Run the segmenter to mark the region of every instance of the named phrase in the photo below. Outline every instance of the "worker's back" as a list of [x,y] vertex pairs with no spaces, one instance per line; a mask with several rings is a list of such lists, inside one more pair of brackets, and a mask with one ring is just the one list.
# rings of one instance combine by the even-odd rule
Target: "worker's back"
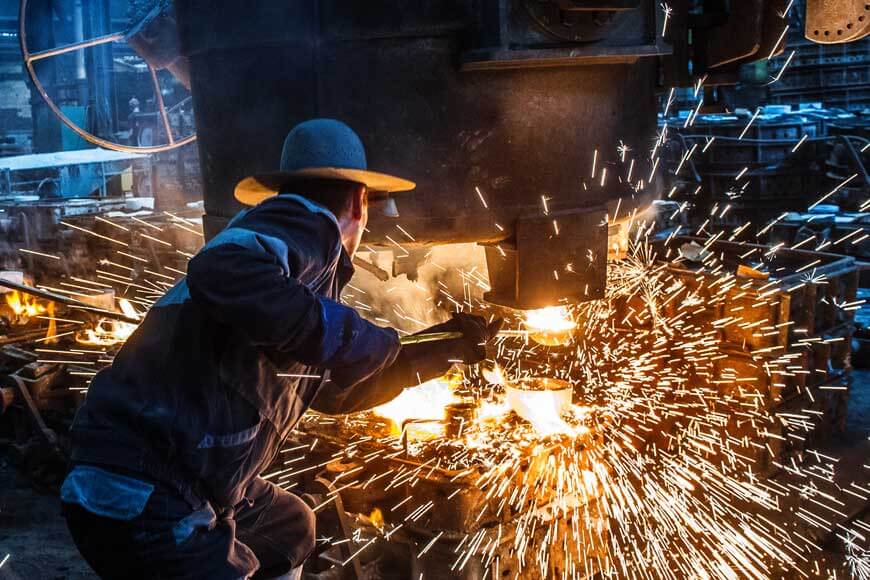
[[[291,274],[312,292],[334,298],[353,270],[339,246],[339,233],[331,215],[320,215],[298,198],[280,196],[240,216],[191,261],[187,278],[182,280],[158,302],[109,367],[96,376],[73,426],[73,462],[112,466],[149,474],[160,480],[198,481],[215,505],[231,506],[238,502],[248,480],[256,476],[272,458],[279,444],[313,400],[321,380],[298,377],[313,372],[297,358],[305,358],[306,345],[290,345],[285,349],[262,349],[257,333],[277,325],[314,325],[309,312],[269,312],[269,297],[246,283],[250,269],[272,268],[279,277]],[[257,307],[247,310],[251,319],[241,324],[214,314],[230,295],[238,303],[258,302]],[[266,250],[272,262],[237,261],[235,249],[252,243]],[[228,316],[239,304],[225,305],[223,312]],[[273,319],[256,320],[258,314]]]

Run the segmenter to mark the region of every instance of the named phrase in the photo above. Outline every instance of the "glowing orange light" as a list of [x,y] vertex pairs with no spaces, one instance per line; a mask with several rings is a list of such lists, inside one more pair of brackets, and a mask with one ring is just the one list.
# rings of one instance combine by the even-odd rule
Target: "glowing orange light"
[[532,425],[539,434],[550,435],[561,433],[569,434],[573,432],[573,428],[563,420],[562,415],[571,408],[573,391],[571,385],[564,381],[545,378],[532,378],[515,385],[507,385],[507,401],[513,411]]
[[563,345],[570,342],[572,330],[577,327],[567,307],[559,306],[527,311],[525,315],[525,325],[534,341],[547,346]]
[[372,523],[376,528],[381,529],[384,527],[384,519],[382,511],[378,508],[374,508],[369,517]]
[[[123,343],[129,338],[138,326],[134,324],[102,318],[93,329],[86,329],[80,334],[76,336],[77,342],[88,345],[105,346],[111,346]],[[128,300],[123,299],[119,299],[119,305],[123,313],[132,317],[139,317],[140,315]]]
[[47,311],[49,323],[45,339],[45,344],[53,344],[57,342],[57,325],[54,317],[55,313],[55,305],[52,301],[48,303]]
[[20,293],[14,290],[5,294],[5,298],[6,302],[10,307],[16,316],[27,318],[33,317],[46,312],[46,306],[38,301],[34,298],[28,295]]
[[[462,380],[462,374],[449,374],[426,382],[416,387],[406,389],[396,398],[373,409],[374,414],[391,420],[393,427],[393,434],[398,436],[401,432],[402,424],[409,419],[418,419],[436,421],[443,421],[445,406],[461,400],[454,394],[454,390]],[[417,432],[422,425],[417,425],[413,431]],[[439,430],[443,431],[443,424]],[[425,431],[432,431],[431,427]]]
[[497,363],[492,369],[483,369],[482,373],[484,378],[489,384],[500,385],[506,385],[506,379],[502,370]]

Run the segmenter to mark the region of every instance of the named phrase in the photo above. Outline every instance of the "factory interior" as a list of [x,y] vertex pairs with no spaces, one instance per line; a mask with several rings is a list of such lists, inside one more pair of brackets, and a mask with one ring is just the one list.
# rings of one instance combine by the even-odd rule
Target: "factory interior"
[[[870,3],[858,0],[0,0],[0,580],[127,578],[288,578],[308,580],[870,579],[870,193]],[[435,379],[413,367],[399,392],[336,413],[310,400],[344,370],[256,341],[244,325],[283,324],[262,314],[285,302],[246,296],[221,312],[200,327],[190,314],[168,320],[167,305],[207,313],[197,260],[244,236],[241,225],[283,202],[318,223],[338,225],[340,259],[352,260],[353,277],[331,295],[304,281],[303,263],[323,261],[317,250],[282,242],[274,224],[251,235],[287,285],[312,298],[326,344],[332,306],[389,341],[395,361],[412,352],[431,357],[473,336],[457,320],[485,321],[472,356],[455,356]],[[175,411],[171,433],[195,431],[200,411],[239,395],[258,417],[254,430],[206,434],[196,449],[221,448],[209,469],[235,477],[249,467],[250,441],[276,433],[253,475],[276,496],[303,505],[313,546],[273,538],[295,537],[276,518],[268,532],[288,564],[270,568],[245,528],[244,509],[264,509],[241,488],[243,508],[215,500],[207,476],[190,476],[198,503],[147,551],[137,544],[157,490],[124,518],[93,508],[88,492],[122,481],[178,492],[153,471],[91,459],[73,425],[97,417],[91,381],[128,376],[133,361],[150,366],[142,411],[128,422],[154,457],[169,445],[173,469],[197,454],[149,434],[167,391],[190,407]],[[304,192],[266,183],[288,164],[322,186],[325,168],[367,192],[368,215],[358,248],[345,241],[346,216],[307,199]],[[357,134],[365,150],[361,165],[287,160],[289,133],[315,118]],[[278,394],[274,404],[233,381],[226,352],[211,366],[199,354],[219,343],[260,357],[247,360]],[[184,382],[144,352],[176,344],[189,335]],[[240,526],[228,557],[184,551],[236,525]],[[345,177],[353,172],[412,180],[407,192]],[[219,261],[228,287],[245,288],[246,264]],[[103,381],[100,396],[123,408],[124,385]],[[255,206],[238,193],[250,180],[271,195]],[[254,563],[234,577],[219,566],[248,554]],[[95,522],[116,533],[117,541],[96,540]],[[359,347],[391,364],[374,339]],[[177,531],[207,507],[212,520]]]

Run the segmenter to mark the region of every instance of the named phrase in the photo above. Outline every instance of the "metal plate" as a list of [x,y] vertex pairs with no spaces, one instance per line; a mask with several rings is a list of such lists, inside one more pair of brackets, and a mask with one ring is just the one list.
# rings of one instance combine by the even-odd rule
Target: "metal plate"
[[762,40],[764,10],[764,2],[760,0],[735,0],[731,5],[730,14],[725,25],[711,29],[706,35],[707,68],[713,68],[740,61],[745,61],[759,52]]
[[805,27],[805,37],[814,42],[824,44],[835,44],[848,42],[862,38],[870,32],[870,4],[864,0],[807,0]]
[[504,247],[487,247],[487,263],[492,290],[485,295],[487,301],[522,310],[541,308],[562,303],[574,303],[603,298],[606,282],[607,240],[606,212],[603,208],[589,211],[569,210],[542,215],[519,217],[516,226],[516,249]]
[[766,3],[763,25],[762,40],[758,52],[758,56],[762,58],[770,58],[780,54],[784,51],[785,45],[785,31],[788,25],[788,21],[785,17],[786,9],[788,5],[788,0],[771,0]]

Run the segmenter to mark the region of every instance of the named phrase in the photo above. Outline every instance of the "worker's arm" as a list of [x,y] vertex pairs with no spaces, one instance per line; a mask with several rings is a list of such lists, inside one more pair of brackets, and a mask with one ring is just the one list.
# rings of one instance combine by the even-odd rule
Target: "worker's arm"
[[[445,374],[452,364],[448,354],[435,352],[431,345],[404,345],[392,365],[364,381],[351,386],[342,385],[342,379],[330,374],[330,379],[324,382],[311,406],[314,410],[331,415],[352,413],[367,410],[390,401],[401,393],[404,388],[414,386]],[[424,346],[430,346],[428,354],[422,350]]]
[[325,382],[311,406],[314,410],[329,414],[344,414],[367,410],[390,401],[401,393],[404,388],[414,386],[444,375],[455,362],[474,364],[486,358],[485,344],[497,334],[503,322],[500,318],[488,324],[481,316],[457,315],[450,321],[422,331],[423,333],[461,331],[464,338],[404,345],[392,364],[368,379],[352,386],[342,385],[341,373],[333,372],[329,380]]
[[262,349],[279,368],[298,362],[343,373],[351,383],[362,381],[392,363],[399,349],[398,338],[394,330],[379,327],[364,320],[353,310],[333,300],[316,295],[296,278],[307,272],[323,270],[337,242],[337,234],[323,217],[304,213],[294,206],[266,202],[223,232],[189,262],[187,282],[191,298],[214,318],[242,335],[251,343]]

